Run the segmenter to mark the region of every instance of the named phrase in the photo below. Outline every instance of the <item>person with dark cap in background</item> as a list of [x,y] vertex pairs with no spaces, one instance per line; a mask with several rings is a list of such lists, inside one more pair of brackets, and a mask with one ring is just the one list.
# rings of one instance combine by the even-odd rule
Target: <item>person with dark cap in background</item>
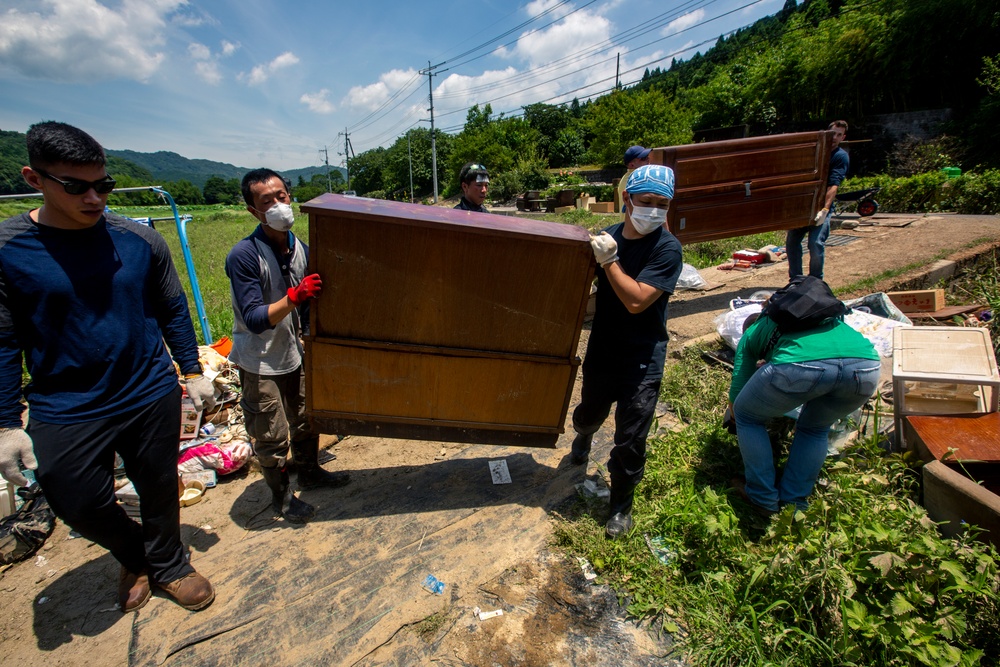
[[461,201],[453,208],[462,210],[490,213],[484,206],[489,186],[489,175],[485,166],[477,163],[466,163],[460,171],[459,178],[462,191]]
[[[196,336],[183,290],[165,240],[151,228],[105,210],[116,181],[107,173],[105,150],[92,136],[73,126],[51,121],[31,125],[26,136],[29,165],[20,170],[26,183],[43,194],[43,206],[8,219],[0,225],[0,474],[18,487],[29,483],[19,468],[36,469],[35,476],[53,512],[86,539],[106,548],[121,565],[117,593],[122,612],[136,611],[148,603],[155,585],[186,610],[206,608],[216,598],[212,584],[192,567],[181,539],[177,470],[182,391],[174,362],[184,376],[187,393],[199,411],[215,406],[214,384],[202,374]],[[115,497],[114,478],[116,452],[140,498],[141,525],[128,516]],[[22,430],[22,392],[29,406],[28,426]],[[22,360],[31,380],[22,390]]]
[[297,498],[291,489],[286,463],[290,445],[297,472],[299,489],[344,486],[351,480],[347,472],[327,472],[318,463],[319,435],[311,430],[305,411],[304,351],[300,336],[308,330],[308,302],[320,296],[323,282],[318,274],[308,274],[308,247],[290,231],[294,221],[288,182],[271,169],[255,169],[245,174],[241,186],[247,209],[259,223],[251,234],[233,247],[226,259],[225,270],[231,282],[231,297],[234,310],[233,347],[229,358],[238,368],[242,394],[240,403],[244,413],[246,430],[251,437],[264,479],[272,494],[272,508],[276,514],[293,523],[303,523],[315,515],[315,507]]
[[633,524],[631,515],[634,491],[643,476],[646,457],[646,440],[653,420],[663,374],[668,337],[666,325],[668,297],[673,292],[682,268],[681,243],[665,228],[667,210],[674,193],[674,172],[664,165],[642,165],[630,175],[625,191],[626,219],[590,239],[597,264],[596,310],[583,366],[581,400],[571,416],[576,435],[569,458],[574,465],[587,464],[593,438],[609,414],[612,404],[616,402],[614,442],[607,468],[611,478],[609,517],[605,533],[612,540],[628,532]]
[[627,170],[621,179],[616,190],[616,210],[621,212],[622,216],[621,220],[624,221],[625,205],[623,199],[623,194],[629,177],[634,170],[643,165],[649,164],[649,155],[651,150],[638,145],[630,146],[625,152],[624,157],[624,164]]

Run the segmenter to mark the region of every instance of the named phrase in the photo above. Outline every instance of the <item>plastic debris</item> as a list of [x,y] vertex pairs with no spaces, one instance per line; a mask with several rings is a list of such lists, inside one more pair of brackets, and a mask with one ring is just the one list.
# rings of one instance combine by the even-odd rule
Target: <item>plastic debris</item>
[[445,583],[439,580],[433,575],[428,574],[422,584],[422,587],[430,592],[438,595],[442,595],[445,589]]
[[597,574],[593,567],[587,559],[582,557],[576,557],[579,563],[583,572],[584,576],[587,581],[591,581],[597,578]]
[[481,621],[500,616],[504,613],[502,609],[491,611],[482,611],[479,607],[475,607],[473,612],[479,619]]
[[609,489],[603,485],[599,485],[594,479],[586,479],[585,481],[575,486],[581,494],[587,497],[604,498],[609,497],[610,493]]
[[489,467],[492,478],[493,484],[508,484],[512,482],[506,460],[489,460]]
[[643,535],[648,548],[661,564],[666,565],[670,565],[677,559],[677,552],[668,544],[667,544],[662,536],[651,537],[647,534]]

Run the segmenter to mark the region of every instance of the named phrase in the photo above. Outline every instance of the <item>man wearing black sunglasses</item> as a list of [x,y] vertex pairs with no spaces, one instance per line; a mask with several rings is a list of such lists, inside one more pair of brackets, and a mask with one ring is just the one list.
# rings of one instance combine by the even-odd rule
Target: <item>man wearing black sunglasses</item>
[[[0,474],[18,487],[29,484],[20,467],[31,469],[55,513],[84,537],[108,549],[119,562],[118,600],[123,611],[137,610],[150,599],[153,584],[188,610],[204,609],[215,597],[211,584],[190,566],[180,537],[177,466],[182,391],[173,362],[185,373],[188,395],[207,409],[215,399],[212,384],[201,372],[196,339],[185,296],[164,240],[154,230],[104,210],[115,181],[107,175],[104,148],[85,132],[60,122],[33,124],[26,137],[30,165],[21,169],[25,181],[43,194],[43,206],[0,223]],[[141,527],[116,503],[113,481],[116,452],[140,497]],[[26,430],[22,428],[22,393],[31,408]],[[22,391],[22,358],[31,379]]]

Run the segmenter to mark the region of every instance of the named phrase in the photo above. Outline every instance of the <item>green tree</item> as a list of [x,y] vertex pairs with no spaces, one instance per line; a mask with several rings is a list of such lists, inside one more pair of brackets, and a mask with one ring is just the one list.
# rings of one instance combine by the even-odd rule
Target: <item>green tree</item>
[[486,166],[492,176],[514,169],[519,163],[543,162],[538,150],[539,134],[524,118],[492,118],[492,108],[488,103],[481,111],[477,104],[469,110],[465,127],[455,138],[449,165],[448,193],[459,192],[458,174],[464,163],[477,162]]
[[203,189],[204,200],[206,204],[224,204],[231,205],[243,203],[239,180],[234,178],[227,180],[217,175],[213,175],[208,178]]
[[364,195],[377,191],[382,193],[385,189],[383,173],[386,151],[382,146],[364,152],[348,159],[349,186],[359,194]]
[[634,144],[652,147],[668,146],[691,143],[694,112],[678,106],[658,90],[633,92],[629,91],[613,92],[597,100],[589,106],[583,122],[594,137],[589,151],[595,161],[608,166],[620,166],[625,149]]
[[192,183],[184,178],[179,181],[164,183],[163,187],[171,196],[178,206],[200,205],[205,203],[203,193]]

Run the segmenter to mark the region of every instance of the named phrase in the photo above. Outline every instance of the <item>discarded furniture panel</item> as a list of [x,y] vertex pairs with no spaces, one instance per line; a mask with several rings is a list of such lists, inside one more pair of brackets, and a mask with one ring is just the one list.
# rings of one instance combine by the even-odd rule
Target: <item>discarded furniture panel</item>
[[986,530],[977,539],[990,542],[1000,549],[1000,496],[939,461],[932,461],[922,467],[923,489],[923,504],[932,520],[940,523],[939,529],[947,536],[955,536],[964,529],[964,524],[974,525]]
[[574,226],[442,208],[325,194],[301,206],[309,217],[311,270],[323,276],[323,295],[311,305],[310,335],[306,337],[307,411],[320,432],[477,443],[553,446],[563,428],[578,366],[577,347],[595,267],[587,231]]
[[907,441],[924,462],[939,461],[959,472],[967,475],[993,493],[1000,493],[1000,413],[965,415],[933,415],[909,416],[904,419],[904,427]]
[[676,174],[675,195],[668,213],[668,228],[683,244],[807,226],[823,206],[832,144],[832,130],[776,135],[656,148],[650,152],[650,163],[670,166]]
[[911,415],[941,415],[997,412],[1000,393],[1000,378],[989,332],[982,328],[940,326],[942,327],[894,327],[893,332],[893,406],[898,449],[909,448],[902,418]]

